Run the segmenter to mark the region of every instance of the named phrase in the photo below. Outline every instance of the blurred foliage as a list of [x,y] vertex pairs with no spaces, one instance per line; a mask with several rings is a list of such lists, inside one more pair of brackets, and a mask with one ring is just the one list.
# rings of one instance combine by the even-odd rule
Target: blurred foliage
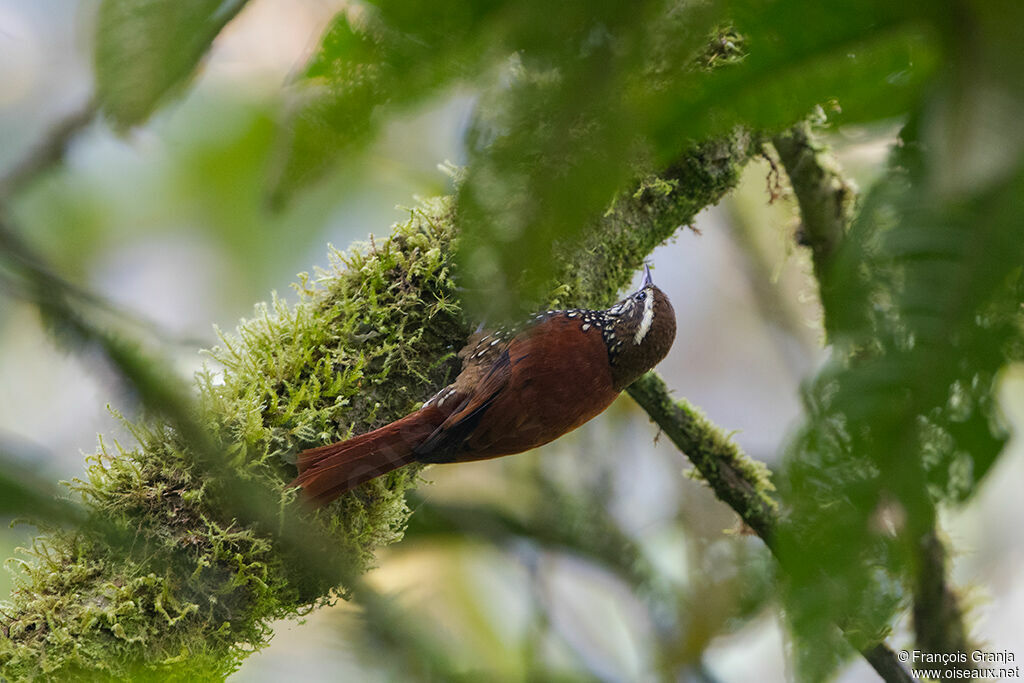
[[[786,498],[793,507],[792,525],[782,539],[796,565],[788,587],[789,615],[798,634],[824,633],[828,622],[850,624],[869,641],[884,633],[910,590],[929,570],[927,548],[938,505],[968,499],[1003,448],[1007,436],[992,402],[995,376],[1006,363],[1021,359],[1024,240],[1020,211],[1024,194],[1024,165],[1019,130],[1006,129],[1005,143],[1014,153],[1008,165],[1005,154],[992,155],[976,174],[965,175],[959,165],[978,161],[975,149],[956,159],[944,153],[963,135],[977,141],[1002,131],[965,131],[964,122],[983,127],[1002,117],[986,108],[1024,102],[1024,87],[1011,73],[1024,65],[1024,53],[1018,41],[1007,40],[999,26],[1024,18],[1019,5],[962,4],[948,19],[969,22],[974,32],[946,25],[949,50],[928,97],[913,105],[887,172],[866,197],[857,218],[821,283],[826,328],[833,346],[833,359],[806,388],[807,422],[793,441],[787,472]],[[825,650],[805,648],[800,659],[812,679],[831,667]],[[916,612],[928,620],[944,613],[938,595],[930,596]],[[964,99],[979,79],[1000,93]],[[967,75],[967,70],[984,65],[994,68]]]
[[98,11],[94,52],[97,96],[105,112],[117,127],[123,128],[142,123],[166,95],[191,75],[219,32],[246,5],[244,0],[103,0]]
[[[205,408],[226,421],[200,419],[179,383],[105,325],[112,311],[35,258],[5,227],[3,288],[33,302],[70,347],[98,350],[158,416],[158,428],[139,429],[143,448],[120,453],[92,468],[88,497],[124,529],[144,518],[154,551],[169,553],[167,577],[143,572],[70,528],[38,548],[22,594],[34,610],[37,646],[71,648],[76,634],[51,627],[45,615],[63,609],[75,624],[101,624],[128,649],[137,640],[167,636],[137,614],[162,611],[170,626],[188,622],[204,635],[211,620],[230,625],[193,665],[225,674],[234,663],[213,654],[266,639],[264,616],[287,613],[323,595],[326,577],[313,577],[299,594],[262,536],[232,528],[232,518],[255,520],[272,537],[275,488],[287,477],[284,461],[298,447],[343,436],[353,428],[395,415],[450,374],[451,340],[467,328],[455,299],[457,276],[470,317],[494,320],[565,294],[604,297],[651,244],[616,243],[631,250],[594,281],[562,258],[593,228],[635,230],[675,209],[685,223],[703,203],[682,210],[660,201],[723,158],[724,172],[700,198],[713,201],[735,181],[736,163],[773,134],[815,113],[821,126],[896,120],[904,126],[881,180],[868,191],[829,264],[816,270],[832,358],[804,387],[805,420],[788,445],[780,486],[784,525],[778,531],[782,595],[795,646],[799,676],[821,681],[850,651],[839,631],[858,649],[877,644],[913,595],[926,617],[929,597],[918,590],[922,575],[934,578],[921,543],[934,538],[937,507],[969,500],[1002,451],[1006,435],[994,405],[992,386],[999,369],[1021,356],[1024,47],[1014,33],[1024,19],[1024,5],[1010,1],[812,3],[810,0],[350,3],[288,89],[286,105],[246,123],[188,163],[206,172],[175,179],[189,196],[191,182],[218,185],[225,200],[198,207],[227,226],[225,244],[245,244],[248,230],[277,224],[262,209],[275,204],[280,211],[314,191],[336,168],[360,169],[361,155],[391,117],[455,92],[470,92],[477,99],[455,197],[442,211],[461,231],[434,244],[433,218],[421,214],[396,250],[352,257],[327,298],[302,287],[307,300],[297,310],[276,305],[242,328],[239,354],[226,341],[218,356],[227,369],[223,386],[207,375],[201,386]],[[98,8],[94,56],[97,104],[118,129],[139,125],[194,74],[220,30],[243,8],[243,1],[104,0]],[[611,568],[638,591],[649,573],[642,562],[618,562],[636,551],[594,512],[552,492],[545,517],[524,521],[488,508],[475,519],[483,528],[464,528],[473,513],[437,506],[418,533],[483,534],[503,543],[512,535],[563,547]],[[394,539],[405,520],[403,490],[412,484],[413,472],[376,483],[375,511],[350,509],[326,527],[349,544],[349,562],[370,563],[369,548]],[[40,502],[47,492],[4,459],[4,508],[69,521],[65,510]],[[205,570],[232,565],[227,580],[246,587],[258,604],[236,621],[202,591]],[[180,496],[183,514],[171,523],[148,516],[151,500]],[[102,576],[101,566],[129,565],[132,582],[81,587]],[[46,252],[80,248],[59,235],[35,237]],[[28,215],[49,207],[46,187],[19,208]],[[91,590],[96,604],[69,605],[53,596]],[[165,664],[181,656],[172,637],[157,648]],[[689,636],[683,627],[665,629],[665,651]],[[74,198],[90,227],[88,187]],[[187,600],[167,592],[184,571]],[[170,551],[195,537],[188,563]],[[680,624],[695,603],[676,594]],[[306,315],[334,316],[330,334]],[[225,476],[219,486],[198,485],[210,471]],[[358,508],[367,502],[350,496],[337,505]],[[245,167],[239,184],[223,168]],[[377,400],[352,406],[371,387]],[[569,284],[552,281],[556,272],[573,278]]]
[[[803,571],[792,576],[793,617],[801,632],[812,632],[840,615],[857,620],[868,637],[885,632],[900,601],[899,577],[912,584],[919,570],[918,547],[935,522],[935,504],[968,499],[1003,448],[1007,437],[992,403],[995,374],[1009,361],[1019,360],[1022,348],[1020,309],[1022,298],[1021,264],[1024,256],[1019,208],[1024,186],[1020,172],[969,197],[944,198],[925,186],[919,145],[904,131],[904,147],[884,181],[869,195],[831,274],[823,282],[826,317],[834,347],[833,359],[807,387],[805,400],[809,421],[794,441],[787,475],[795,522],[785,537],[794,560],[814,554],[815,562],[798,562]],[[870,570],[886,567],[888,576]],[[835,543],[837,533],[847,542]]]
[[899,115],[920,92],[936,60],[937,45],[910,6],[878,2],[869,6],[831,5],[826,9],[815,3],[685,3],[655,0],[641,3],[593,2],[434,3],[424,5],[396,2],[357,5],[333,24],[298,87],[297,99],[274,188],[284,196],[314,181],[333,160],[352,153],[387,113],[433,92],[468,85],[482,90],[476,116],[469,132],[470,162],[459,184],[458,205],[464,237],[460,247],[469,307],[499,317],[536,305],[550,288],[557,243],[577,237],[583,225],[609,206],[610,198],[636,180],[639,171],[661,170],[695,140],[726,133],[734,126],[762,129],[789,125],[819,105],[838,100],[844,108],[839,120],[847,122]]
[[[152,239],[178,240],[197,254],[191,258],[208,256],[216,260],[226,286],[207,293],[212,308],[236,310],[251,303],[253,291],[265,291],[268,281],[286,283],[309,258],[311,237],[320,234],[340,196],[373,195],[364,183],[326,182],[281,212],[268,212],[263,192],[267,163],[275,148],[274,101],[260,101],[233,91],[215,99],[208,91],[198,93],[170,116],[153,120],[146,132],[154,134],[157,154],[144,154],[120,141],[103,139],[96,130],[86,132],[95,141],[79,168],[53,170],[45,182],[36,183],[11,200],[10,212],[21,222],[34,228],[24,237],[67,277],[83,278],[91,265],[122,250],[129,251]],[[213,343],[207,322],[190,334],[203,336],[200,344]],[[380,178],[380,172],[366,171],[366,183]],[[186,284],[205,285],[201,280]]]

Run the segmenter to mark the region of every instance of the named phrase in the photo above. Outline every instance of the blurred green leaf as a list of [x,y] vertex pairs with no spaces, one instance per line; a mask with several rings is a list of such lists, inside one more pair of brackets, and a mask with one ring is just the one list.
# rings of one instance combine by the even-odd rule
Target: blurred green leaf
[[807,680],[819,680],[836,666],[835,654],[813,646],[829,623],[848,625],[870,638],[884,634],[904,596],[901,585],[917,581],[917,547],[935,526],[935,505],[969,498],[1007,440],[993,411],[993,378],[1021,337],[1021,263],[1024,259],[1024,229],[1019,218],[1020,197],[1024,195],[1024,163],[1012,176],[967,196],[939,195],[928,182],[934,158],[906,133],[892,169],[867,202],[836,262],[842,264],[824,283],[826,313],[831,325],[834,358],[807,390],[808,421],[791,446],[784,494],[793,516],[780,534],[780,549],[792,570],[787,590],[787,614],[801,642],[801,668]]
[[[464,246],[469,291],[486,291],[493,307],[494,292],[519,292],[531,302],[544,292],[556,244],[577,234],[637,172],[638,149],[647,149],[655,169],[670,165],[691,141],[728,133],[735,125],[761,131],[779,128],[807,116],[816,105],[836,100],[844,107],[843,121],[878,119],[902,113],[916,100],[936,59],[935,47],[901,13],[888,19],[843,21],[843,13],[829,6],[830,17],[808,37],[802,22],[790,20],[812,10],[813,3],[787,2],[757,13],[739,3],[718,15],[704,7],[687,12],[671,6],[648,22],[616,23],[609,62],[591,70],[578,63],[550,65],[563,76],[548,87],[556,93],[505,99],[507,131],[478,152],[459,191],[467,239]],[[712,70],[694,68],[712,22],[729,19],[749,50],[745,57]],[[675,46],[676,52],[644,54],[649,43]],[[632,41],[641,54],[628,53]]]
[[927,29],[935,10],[910,4],[875,2],[822,4],[801,0],[771,3],[731,2],[723,13],[743,39],[748,53],[741,62],[717,70],[680,72],[670,85],[653,91],[644,103],[650,135],[662,162],[669,160],[684,140],[720,134],[736,124],[756,129],[778,130],[808,115],[817,104],[828,109],[831,117],[842,123],[881,119],[904,114],[912,108],[940,59],[934,31]]
[[[826,325],[834,357],[805,390],[806,423],[790,445],[783,493],[793,515],[780,534],[780,547],[793,568],[786,586],[785,603],[800,654],[797,667],[806,680],[820,680],[834,670],[841,649],[820,647],[822,633],[836,621],[869,637],[883,635],[897,610],[912,594],[920,596],[922,539],[934,538],[935,506],[969,499],[1001,452],[1007,438],[994,407],[993,379],[1001,367],[1021,354],[1024,236],[1019,211],[1024,184],[1019,127],[1005,119],[1009,102],[1021,102],[1024,89],[1018,77],[1011,85],[1006,73],[1024,63],[1024,48],[1005,33],[1006,24],[1020,24],[1021,6],[999,3],[936,11],[928,32],[947,58],[934,69],[891,156],[890,168],[862,203],[858,217],[821,283]],[[929,624],[946,644],[956,648],[959,623]],[[944,613],[931,618],[955,621],[959,615]]]
[[488,65],[482,54],[493,47],[487,39],[493,34],[488,28],[497,4],[445,2],[437,3],[382,3],[381,8],[356,3],[333,20],[298,85],[297,104],[288,116],[269,184],[273,203],[286,202],[295,191],[319,179],[338,159],[357,153],[378,128],[384,116],[426,98]]
[[[578,32],[564,37],[577,46],[569,55],[551,50],[538,55],[522,54],[520,66],[511,73],[512,84],[498,89],[481,107],[471,139],[473,145],[469,167],[458,191],[458,207],[463,235],[459,257],[465,273],[467,307],[490,318],[515,317],[523,308],[534,308],[548,293],[558,244],[573,240],[639,172],[631,160],[643,158],[642,129],[638,129],[634,100],[623,96],[646,66],[646,35],[663,19],[661,2],[644,2],[579,17]],[[675,49],[694,60],[711,27],[709,17],[691,13],[692,24],[676,26]]]
[[919,98],[942,54],[931,25],[943,17],[927,3],[820,6],[806,0],[771,3],[727,2],[680,5],[666,0],[637,3],[539,3],[421,4],[393,0],[353,10],[335,20],[299,88],[307,94],[291,120],[272,187],[280,200],[320,177],[341,155],[356,152],[385,116],[462,82],[482,89],[475,122],[468,134],[472,157],[459,189],[458,208],[465,238],[460,248],[469,305],[496,318],[514,313],[520,294],[532,306],[549,291],[555,245],[572,239],[639,175],[669,165],[693,141],[727,133],[737,125],[760,131],[790,125],[822,104],[841,122],[873,120],[905,114]]
[[101,106],[117,127],[124,128],[143,122],[170,91],[191,76],[218,33],[244,6],[246,0],[104,0],[100,6],[96,24],[94,59],[97,94]]

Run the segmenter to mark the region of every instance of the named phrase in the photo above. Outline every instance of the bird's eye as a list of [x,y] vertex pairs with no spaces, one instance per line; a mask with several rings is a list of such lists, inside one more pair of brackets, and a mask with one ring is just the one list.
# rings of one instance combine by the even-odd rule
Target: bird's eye
[[645,297],[646,296],[646,292],[645,291],[641,291],[634,295],[634,299],[638,301],[642,301]]

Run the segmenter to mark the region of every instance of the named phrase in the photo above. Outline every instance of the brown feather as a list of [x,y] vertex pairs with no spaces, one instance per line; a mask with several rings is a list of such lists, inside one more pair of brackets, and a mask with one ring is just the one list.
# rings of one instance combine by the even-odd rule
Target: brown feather
[[425,407],[403,418],[371,432],[343,441],[308,450],[300,454],[297,463],[299,475],[290,485],[301,486],[307,499],[315,505],[320,506],[363,483],[416,460],[413,450],[436,430],[449,414],[445,411],[434,406]]

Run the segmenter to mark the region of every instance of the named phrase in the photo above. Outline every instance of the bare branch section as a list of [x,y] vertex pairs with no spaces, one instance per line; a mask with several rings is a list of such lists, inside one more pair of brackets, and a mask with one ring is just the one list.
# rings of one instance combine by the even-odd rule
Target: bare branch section
[[[671,397],[663,380],[652,371],[630,386],[629,393],[673,442],[690,460],[719,498],[733,509],[746,524],[775,552],[774,535],[778,522],[777,505],[770,495],[773,488],[765,465],[751,459],[722,431],[685,400],[676,400]],[[883,641],[860,652],[882,678],[889,683],[910,683],[915,680],[900,663],[896,655]]]
[[[934,526],[919,542],[918,575],[914,598],[913,619],[916,643],[921,651],[935,653],[968,653],[973,649],[963,622],[963,618],[958,595],[950,587],[947,581],[947,551]],[[949,667],[951,679],[961,680],[971,677],[968,671],[973,668],[970,657],[964,657],[962,662],[952,662]]]

